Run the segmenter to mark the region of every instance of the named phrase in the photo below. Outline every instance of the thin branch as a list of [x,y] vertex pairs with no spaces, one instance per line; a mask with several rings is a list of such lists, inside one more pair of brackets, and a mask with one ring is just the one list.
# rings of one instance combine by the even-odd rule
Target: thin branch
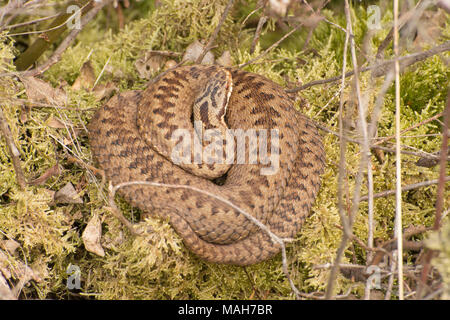
[[[26,71],[31,65],[35,63],[42,54],[54,43],[55,43],[64,32],[69,29],[69,25],[67,23],[72,17],[78,18],[78,14],[84,15],[87,11],[93,7],[93,0],[78,0],[76,3],[78,9],[81,5],[81,13],[76,13],[72,14],[68,13],[64,10],[52,21],[49,27],[50,31],[43,33],[21,54],[17,58],[14,63],[18,71]],[[65,6],[62,7],[65,9]]]
[[20,23],[4,27],[4,29],[11,29],[25,26],[34,24],[51,19],[56,17],[60,14],[56,14],[54,15],[48,16],[30,21]]
[[[412,226],[410,227],[405,229],[403,233],[403,242],[406,242],[408,238],[409,238],[429,231],[433,229],[431,227],[419,226]],[[395,236],[393,239],[390,239],[386,241],[379,245],[380,248],[382,248],[386,249],[391,248],[395,249],[398,240]],[[373,261],[374,264],[378,264],[378,262]]]
[[67,155],[67,162],[70,163],[75,163],[79,164],[84,168],[93,172],[94,174],[99,175],[102,177],[102,186],[104,181],[106,180],[106,178],[104,170],[100,169],[86,163],[79,158],[74,157],[70,155]]
[[[443,115],[443,112],[441,112],[433,116],[414,125],[409,127],[409,128],[404,129],[399,133],[402,134],[428,123],[437,119]],[[395,134],[387,137],[379,137],[379,139],[381,139],[374,144],[380,144],[385,142],[391,139],[395,138]]]
[[[261,9],[263,9],[265,7],[265,3],[261,5],[250,12],[245,18],[242,22],[241,25],[239,33],[240,31],[241,33],[242,27],[243,26],[244,26],[250,17],[254,14]],[[267,0],[264,0],[264,2],[267,2]]]
[[[7,35],[10,37],[19,36],[23,35],[40,34],[46,33],[62,28],[72,19],[78,15],[81,14],[82,9],[86,7],[89,4],[85,4],[84,6],[73,13],[72,15],[68,16],[66,20],[59,24],[55,26],[48,29],[32,31],[29,31],[17,33],[11,33]],[[55,16],[59,16],[59,13],[58,15]]]
[[[401,187],[401,192],[417,189],[437,184],[441,181],[438,179],[434,179],[432,180],[424,181],[419,183],[411,184]],[[392,190],[389,190],[377,193],[373,195],[374,198],[378,198],[391,196],[396,194],[396,189]],[[450,181],[450,176],[445,176],[443,179],[444,183]],[[362,196],[364,197],[361,197],[360,201],[367,201],[368,197],[366,196]]]
[[20,158],[20,153],[16,146],[12,137],[12,134],[3,112],[3,110],[0,106],[0,128],[2,133],[5,138],[12,161],[16,176],[16,181],[22,190],[26,185],[26,180],[23,171],[21,167]]
[[443,132],[442,137],[442,145],[440,155],[440,159],[439,166],[440,164],[439,179],[438,188],[436,196],[436,214],[434,224],[434,230],[438,230],[440,226],[441,218],[444,202],[444,195],[446,176],[447,157],[448,151],[448,131],[450,127],[450,89],[447,95],[447,102],[446,107],[444,113],[444,125],[442,129]]
[[[425,1],[419,0],[413,9],[409,11],[404,13],[398,20],[398,28],[400,29],[408,23],[417,23],[417,21],[423,13],[423,12],[427,5],[427,0]],[[385,50],[391,42],[393,38],[394,28],[392,27],[389,32],[385,38],[381,43],[377,50],[376,59],[379,60],[383,58],[383,54]]]
[[[263,4],[258,8],[254,10],[251,14],[255,12],[260,9],[263,9],[260,19],[258,21],[257,27],[255,31],[254,37],[250,48],[250,54],[253,54],[260,37],[264,24],[267,22],[268,18],[266,14],[266,8],[268,1],[269,0],[263,0]],[[249,14],[242,24],[244,24],[247,19],[250,15]]]
[[250,49],[250,54],[253,54],[255,50],[257,44],[259,40],[264,24],[267,22],[268,18],[264,13],[263,13],[258,22],[258,24],[255,33]]
[[183,54],[179,52],[168,51],[166,50],[149,50],[148,53],[152,54],[156,54],[158,55],[170,57],[174,58],[179,57]]
[[38,67],[34,69],[23,73],[24,76],[35,76],[43,73],[44,72],[60,60],[63,53],[77,36],[87,23],[91,21],[103,7],[113,0],[105,0],[100,3],[98,3],[89,11],[82,17],[81,22],[81,27],[72,29],[65,39],[61,43],[51,56],[45,63]]
[[[63,106],[56,106],[51,104],[34,101],[31,102],[29,99],[11,98],[6,98],[0,97],[0,102],[8,103],[8,104],[12,105],[27,106],[31,106],[34,108],[52,108],[66,110],[86,111],[90,111],[97,110],[97,107],[92,107],[80,109],[75,105],[69,105],[65,107]],[[20,73],[16,74],[20,76]]]
[[11,12],[22,6],[23,6],[24,1],[22,0],[17,0],[15,1],[9,1],[4,7],[0,8],[0,26],[2,26],[4,17],[10,13]]
[[[344,228],[340,245],[337,251],[335,259],[329,275],[325,296],[326,299],[331,299],[333,293],[335,280],[339,271],[339,267],[341,259],[347,245],[348,240],[350,237],[352,226],[352,210],[347,218],[344,213],[342,189],[343,183],[343,178],[345,171],[345,140],[343,136],[343,100],[341,95],[340,108],[340,116],[339,126],[340,134],[342,138],[340,142],[340,157],[338,183],[338,205],[341,221]],[[348,42],[350,41],[352,50],[354,46],[352,35],[351,17],[350,19],[348,1],[346,0],[345,5],[346,19],[347,23],[346,30],[346,36],[344,48],[343,75],[345,71]],[[342,75],[341,84],[341,89],[343,93],[343,87],[345,83],[345,77]],[[357,198],[357,190],[359,186],[355,187],[355,198]],[[355,72],[357,75],[357,65],[354,63]],[[358,90],[358,102],[360,102],[360,96]],[[358,82],[357,77],[355,82]],[[353,49],[351,54],[353,55]]]
[[[344,87],[345,87],[345,83],[344,82],[344,86],[341,85],[340,89],[336,92],[322,108],[315,114],[313,118],[317,118],[329,105],[339,94],[340,96],[339,114],[339,118],[341,115],[340,113],[342,109],[341,103],[342,104],[343,99],[342,95]],[[345,77],[341,77],[344,79],[343,81],[345,82]],[[339,123],[341,120],[343,119],[339,119]]]
[[210,38],[208,42],[205,46],[202,52],[199,56],[196,61],[197,64],[200,64],[207,53],[212,47],[224,22],[225,22],[227,16],[233,4],[234,0],[229,0],[229,1],[222,15],[218,24]]
[[[338,210],[342,224],[345,230],[344,233],[350,234],[351,232],[344,210],[344,198],[342,189],[344,185],[344,176],[346,171],[345,164],[345,159],[346,147],[347,139],[344,138],[344,112],[343,108],[344,104],[344,97],[345,77],[342,75],[340,91],[341,94],[339,104],[339,133],[342,138],[340,141],[340,151],[338,181],[338,189],[337,193],[338,199]],[[347,62],[348,42],[349,44],[350,33],[347,29],[344,45],[343,58],[343,65],[342,69],[344,75],[346,68]],[[348,29],[348,22],[347,27]]]
[[[371,117],[371,121],[368,129],[369,133],[368,134],[370,139],[376,136],[377,124],[380,117],[385,96],[388,90],[392,83],[394,77],[392,72],[389,72],[386,76],[379,92],[377,95]],[[367,261],[373,260],[374,234],[374,199],[373,180],[369,185],[369,192],[368,197],[369,203],[368,218],[368,222],[367,257]],[[364,299],[369,301],[371,293],[371,287],[366,285]],[[373,86],[373,76],[370,82],[371,86]],[[369,164],[368,170],[371,170],[371,165]],[[373,146],[370,143],[369,147]]]
[[[426,51],[421,52],[408,55],[398,58],[398,61],[402,62],[401,65],[402,69],[413,64],[424,60],[432,56],[443,52],[450,51],[450,41],[447,41],[442,44]],[[395,61],[395,59],[391,59],[366,67],[360,68],[359,72],[364,72],[372,70],[377,70],[373,74],[374,77],[379,77],[385,75],[392,67],[392,65]],[[316,85],[320,85],[334,82],[338,81],[342,78],[342,74],[331,78],[319,80],[315,80],[305,84],[299,87],[287,90],[285,92],[292,93],[297,92],[311,87]],[[345,77],[349,77],[354,75],[354,71],[350,71],[345,73]]]
[[[440,159],[440,156],[423,152],[415,152],[411,151],[401,150],[401,153],[404,154],[411,155],[424,158],[427,159],[431,159],[433,160]],[[339,133],[336,132],[330,129],[321,123],[315,122],[316,126],[320,129],[326,132],[334,135],[340,138],[342,138]],[[395,149],[377,145],[370,145],[370,149],[377,149],[385,151],[385,152],[394,153],[396,152]],[[345,136],[344,138],[349,142],[358,144],[362,143],[359,140],[353,139]],[[450,161],[450,157],[446,159]]]
[[94,89],[100,80],[103,74],[106,69],[106,66],[107,68],[109,61],[110,63],[111,55],[106,62],[97,78],[92,87]]
[[[309,30],[301,51],[304,52],[306,51],[312,38],[312,37],[317,26],[317,23],[313,23],[309,28]],[[308,6],[312,13],[318,16],[320,15],[321,11],[330,1],[330,0],[323,1],[318,8],[316,12],[313,7],[305,0],[304,3]],[[323,17],[321,17],[325,22],[330,23],[330,21]],[[339,26],[337,27],[340,28],[345,32],[346,32],[346,30]]]
[[401,185],[401,148],[400,125],[401,127],[400,118],[400,64],[398,60],[399,54],[399,36],[398,23],[399,7],[398,0],[394,0],[394,7],[393,12],[394,16],[393,37],[394,54],[395,58],[394,66],[395,78],[395,129],[396,151],[396,199],[395,222],[395,235],[397,238],[397,260],[398,278],[399,300],[404,300],[403,270],[403,258],[402,225],[402,208]]
[[[444,196],[445,182],[449,180],[450,177],[446,176],[446,171],[448,147],[448,135],[447,133],[450,127],[450,89],[447,95],[447,103],[444,112],[444,117],[442,141],[441,154],[440,161],[439,165],[440,165],[438,184],[438,188],[436,196],[436,213],[433,228],[435,231],[439,230],[441,222],[443,206],[444,202]],[[422,295],[423,288],[426,284],[426,282],[430,268],[430,264],[434,253],[432,250],[428,250],[424,258],[424,267],[422,271],[421,279],[418,290],[417,296],[419,299]]]
[[297,25],[297,26],[287,33],[281,38],[273,44],[263,52],[261,54],[245,63],[243,63],[237,66],[238,68],[242,68],[260,59],[266,55],[272,50],[275,48],[283,41],[293,33],[297,31],[302,25],[303,27],[303,23],[302,22]]
[[[368,164],[368,224],[367,251],[366,261],[370,261],[373,257],[374,237],[374,201],[373,194],[374,192],[372,166],[370,162]],[[368,128],[368,137],[371,141],[376,134],[377,124],[380,116],[385,95],[391,84],[393,79],[392,73],[390,71],[386,76],[380,91],[377,95],[371,117],[371,121]],[[370,300],[371,290],[371,286],[367,285],[366,284],[364,298],[366,300]],[[367,95],[369,95],[374,86],[373,76],[369,82],[369,87],[366,91],[366,101],[368,101]],[[371,142],[368,147],[371,148]]]

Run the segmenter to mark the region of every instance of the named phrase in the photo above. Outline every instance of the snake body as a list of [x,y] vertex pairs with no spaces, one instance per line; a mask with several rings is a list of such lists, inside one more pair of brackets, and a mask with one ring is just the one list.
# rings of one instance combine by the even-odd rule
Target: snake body
[[[255,163],[234,164],[225,168],[224,182],[220,183],[201,174],[209,169],[215,170],[217,165],[196,164],[181,166],[174,164],[169,156],[175,142],[171,138],[176,130],[182,128],[194,133],[192,121],[194,105],[213,77],[225,69],[218,66],[193,65],[173,69],[142,91],[129,91],[116,95],[97,111],[88,127],[90,143],[95,157],[108,178],[114,185],[130,181],[147,181],[177,185],[186,185],[218,195],[244,210],[263,223],[280,238],[293,238],[299,230],[314,201],[320,185],[320,176],[324,167],[325,156],[321,139],[312,121],[294,109],[292,103],[283,88],[263,76],[233,68],[225,68],[231,74],[233,87],[224,119],[230,129],[277,130],[279,139],[274,149],[279,155],[279,167],[271,174],[261,174],[261,169],[267,168],[267,164]],[[272,241],[268,234],[239,212],[220,200],[194,190],[133,185],[121,188],[119,192],[134,206],[148,212],[153,212],[164,218],[168,217],[171,224],[189,249],[201,258],[211,262],[241,265],[249,265],[268,259],[280,251],[280,245]],[[247,138],[245,146],[250,153],[255,151]],[[270,149],[273,142],[269,141],[267,148]]]

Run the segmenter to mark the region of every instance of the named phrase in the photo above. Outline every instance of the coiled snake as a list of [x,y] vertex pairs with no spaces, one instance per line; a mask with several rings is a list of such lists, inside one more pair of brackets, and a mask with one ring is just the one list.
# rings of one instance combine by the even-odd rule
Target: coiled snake
[[[151,181],[165,184],[188,185],[223,197],[250,214],[270,228],[273,233],[282,238],[293,238],[299,230],[313,203],[320,185],[320,175],[323,171],[325,156],[321,139],[314,124],[306,117],[293,108],[291,100],[280,86],[262,76],[237,69],[214,66],[195,65],[180,67],[168,72],[159,80],[151,84],[144,91],[130,91],[116,95],[96,112],[88,127],[90,143],[95,157],[108,178],[114,185],[130,181]],[[249,265],[268,259],[280,251],[280,245],[272,241],[268,234],[243,215],[225,203],[195,190],[133,185],[121,188],[119,192],[133,205],[147,212],[153,212],[163,217],[169,217],[171,224],[189,249],[201,258],[211,262],[241,265]],[[267,137],[267,149],[276,155],[271,172],[264,172],[270,166],[261,154],[255,158],[255,154],[262,151],[260,144],[254,146],[250,137],[244,137],[245,143],[240,145],[237,137],[234,144],[224,140],[223,151],[231,145],[235,153],[247,150],[245,161],[240,161],[236,156],[233,164],[196,163],[175,165],[171,154],[181,138],[173,139],[175,133],[182,129],[193,136],[198,133],[193,125],[193,119],[201,120],[205,129],[213,125],[207,121],[213,118],[225,122],[228,128],[248,134],[256,132],[257,138]],[[187,158],[196,159],[197,154],[193,151]],[[208,170],[217,171],[208,178]],[[217,107],[216,113],[211,113],[211,109]],[[212,178],[223,175],[218,180]],[[215,150],[220,154],[220,148]]]

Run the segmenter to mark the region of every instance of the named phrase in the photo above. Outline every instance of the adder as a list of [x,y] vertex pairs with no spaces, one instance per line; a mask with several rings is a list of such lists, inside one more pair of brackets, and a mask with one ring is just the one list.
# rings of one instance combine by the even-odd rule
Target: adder
[[[130,181],[148,181],[176,185],[186,185],[218,195],[249,213],[281,238],[294,238],[309,213],[320,186],[320,176],[324,169],[325,155],[321,138],[313,121],[293,108],[293,103],[281,86],[260,75],[233,68],[225,68],[218,66],[193,65],[175,68],[142,91],[129,91],[116,95],[96,112],[88,127],[90,144],[95,158],[113,185]],[[140,185],[122,187],[119,191],[133,206],[168,219],[188,248],[199,257],[211,262],[239,265],[251,265],[268,259],[280,252],[280,245],[272,241],[268,234],[243,215],[225,203],[196,190]],[[222,163],[178,161],[174,163],[173,151],[182,138],[174,139],[178,131],[186,132],[194,140],[200,128],[194,128],[193,121],[200,121],[202,130],[217,128],[223,134],[228,129],[246,133],[255,131],[258,137],[264,137],[259,133],[265,130],[269,141],[264,147],[276,154],[274,170],[267,172],[269,166],[260,154],[258,162],[249,160],[263,149],[252,145],[250,137],[244,137],[245,142],[239,148],[238,137],[233,141],[224,141],[223,149],[229,148],[235,152],[247,151],[244,164],[237,161]],[[186,158],[196,159],[198,152],[192,151]],[[203,140],[201,148],[207,144]]]

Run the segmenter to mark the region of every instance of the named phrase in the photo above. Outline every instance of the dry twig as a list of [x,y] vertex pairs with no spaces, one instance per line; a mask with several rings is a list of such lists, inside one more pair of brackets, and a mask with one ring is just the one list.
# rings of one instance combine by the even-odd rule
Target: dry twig
[[[408,128],[404,129],[399,133],[402,134],[419,127],[421,126],[437,119],[443,115],[443,112],[441,112],[435,115]],[[391,139],[395,138],[395,135],[390,135],[392,136],[384,137],[379,137],[380,140],[375,143],[376,144],[380,144],[385,142]]]
[[[422,61],[432,56],[443,52],[450,51],[450,41],[447,41],[442,44],[425,51],[408,55],[398,58],[398,61],[401,62],[401,68],[403,69],[418,62]],[[373,77],[380,77],[387,74],[387,72],[392,69],[392,65],[395,61],[395,59],[388,60],[365,67],[360,68],[358,72],[364,72],[373,70],[377,71],[373,73]],[[330,83],[338,81],[342,78],[342,74],[331,78],[319,80],[315,80],[296,88],[285,90],[289,93],[293,93],[304,90],[311,87],[316,85],[320,85]],[[350,71],[345,73],[345,77],[349,77],[354,75],[354,71]]]
[[[438,179],[434,179],[432,180],[424,181],[419,183],[411,184],[401,187],[401,192],[417,189],[437,184],[441,181]],[[374,198],[378,198],[390,196],[395,194],[396,193],[396,189],[392,190],[389,190],[377,193],[373,195]],[[450,181],[450,176],[444,176],[443,180],[444,182],[443,183]],[[366,196],[362,196],[364,197],[361,197],[360,201],[367,201],[368,197]]]
[[237,66],[238,68],[242,68],[250,64],[251,64],[260,59],[266,55],[272,50],[275,48],[283,41],[293,33],[300,29],[300,28],[303,24],[304,23],[299,23],[299,24],[277,41],[268,48],[263,52],[261,54],[245,63],[243,63]]
[[[440,155],[440,166],[438,184],[438,188],[436,196],[436,211],[433,229],[437,231],[440,227],[442,215],[444,200],[444,194],[445,182],[450,180],[450,177],[446,176],[447,157],[448,149],[448,135],[447,133],[450,127],[450,89],[447,95],[447,103],[444,112],[444,117],[442,141],[442,145]],[[426,284],[426,282],[430,268],[430,264],[434,253],[432,250],[427,250],[424,260],[424,266],[421,277],[417,294],[417,298],[421,298],[422,296],[423,289]]]
[[23,171],[21,167],[20,158],[20,153],[16,146],[12,137],[12,133],[6,120],[3,113],[3,109],[0,107],[0,128],[4,137],[5,137],[6,142],[12,161],[13,165],[16,175],[16,181],[19,185],[21,189],[24,189],[26,185],[26,180]]
[[253,54],[255,50],[257,44],[259,40],[262,30],[262,28],[267,21],[268,19],[268,17],[263,13],[259,20],[251,46],[250,50],[250,54]]
[[[344,213],[342,188],[343,186],[343,180],[345,169],[345,157],[346,141],[343,136],[344,135],[343,120],[343,96],[341,96],[339,111],[339,125],[340,135],[342,138],[340,142],[340,160],[339,165],[338,188],[338,206],[341,222],[343,226],[343,233],[341,243],[338,249],[334,263],[331,269],[326,290],[325,298],[329,299],[333,296],[334,283],[339,269],[340,261],[345,249],[349,237],[352,232],[351,229],[351,212],[349,217],[346,217]],[[346,36],[344,48],[343,74],[345,74],[347,55],[347,49],[349,41],[353,46],[351,20],[347,13],[349,9],[348,6],[348,1],[345,2],[346,17],[347,21]],[[342,75],[341,84],[341,91],[342,93],[345,83],[345,77]]]
[[80,28],[73,28],[70,32],[57,48],[49,59],[45,63],[38,67],[32,70],[24,72],[24,76],[36,76],[44,72],[60,60],[63,53],[77,36],[87,23],[92,20],[103,7],[113,0],[103,0],[102,2],[98,3],[89,11],[83,16],[81,20],[81,24]]
[[[349,142],[359,144],[361,143],[361,141],[345,136],[343,137],[338,133],[330,129],[326,126],[322,124],[315,122],[316,126],[320,129],[326,132],[334,135],[340,138],[344,138],[345,139]],[[411,155],[419,157],[426,159],[435,160],[440,158],[440,156],[423,152],[415,152],[411,151],[401,150],[401,153],[404,154]],[[378,149],[387,152],[392,153],[396,153],[395,149],[394,149],[387,147],[371,144],[369,149]],[[447,160],[450,160],[450,158],[447,158]]]
[[401,156],[400,125],[401,127],[400,118],[400,64],[398,60],[399,54],[399,36],[398,15],[399,7],[398,0],[394,0],[394,13],[393,39],[395,62],[394,61],[395,83],[395,129],[396,151],[396,200],[395,223],[395,231],[394,233],[397,238],[397,263],[398,277],[399,299],[402,300],[404,299],[403,269],[403,265],[402,216],[401,178]]
[[196,61],[197,64],[201,63],[203,59],[209,50],[211,50],[221,28],[226,19],[231,8],[233,4],[234,0],[229,0],[229,1],[224,11],[218,24],[210,38],[208,42],[205,46],[202,52],[198,57]]
[[[39,57],[71,26],[68,24],[71,19],[77,19],[80,14],[86,13],[93,5],[93,0],[79,0],[76,5],[78,10],[72,14],[65,11],[61,12],[51,23],[47,30],[36,31],[41,34],[23,53],[18,56],[14,63],[18,71],[23,71],[28,69],[32,64],[36,62]],[[26,5],[35,2],[31,1],[24,5]],[[9,36],[13,36],[10,33]]]

